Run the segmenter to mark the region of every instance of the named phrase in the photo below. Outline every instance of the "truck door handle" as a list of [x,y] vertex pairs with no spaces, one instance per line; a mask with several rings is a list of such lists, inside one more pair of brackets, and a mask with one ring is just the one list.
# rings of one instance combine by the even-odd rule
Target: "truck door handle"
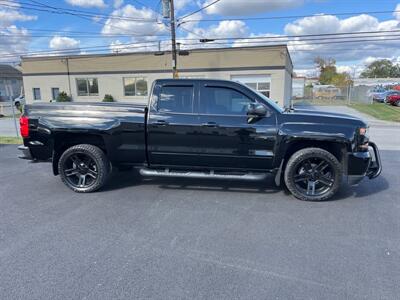
[[169,123],[164,120],[158,120],[153,124],[160,126],[164,126],[169,125],[167,124]]
[[215,122],[206,122],[208,123],[203,123],[202,126],[205,127],[218,127],[218,124]]

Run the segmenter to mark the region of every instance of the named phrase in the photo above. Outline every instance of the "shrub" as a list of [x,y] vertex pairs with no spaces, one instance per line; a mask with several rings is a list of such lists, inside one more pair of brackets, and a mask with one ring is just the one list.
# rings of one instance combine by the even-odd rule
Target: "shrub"
[[69,102],[71,101],[71,97],[69,96],[68,95],[66,92],[62,91],[63,92],[60,92],[56,99],[57,102]]
[[115,102],[115,101],[112,95],[108,94],[106,94],[103,99],[102,102]]

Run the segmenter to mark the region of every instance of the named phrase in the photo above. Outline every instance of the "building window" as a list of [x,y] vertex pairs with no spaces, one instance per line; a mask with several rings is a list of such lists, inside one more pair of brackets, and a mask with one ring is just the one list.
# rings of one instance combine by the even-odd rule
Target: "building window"
[[267,75],[250,75],[246,76],[232,76],[232,80],[238,81],[257,91],[261,92],[263,94],[268,97],[270,97],[271,85],[271,76]]
[[147,96],[148,94],[148,90],[147,81],[145,78],[133,77],[125,77],[124,79],[123,77],[124,91],[124,95],[127,96]]
[[41,93],[40,88],[33,88],[33,99],[36,100],[41,100]]
[[56,100],[59,94],[59,88],[51,88],[52,100]]
[[76,80],[78,95],[79,96],[98,96],[99,93],[98,88],[98,82],[97,78],[80,78]]

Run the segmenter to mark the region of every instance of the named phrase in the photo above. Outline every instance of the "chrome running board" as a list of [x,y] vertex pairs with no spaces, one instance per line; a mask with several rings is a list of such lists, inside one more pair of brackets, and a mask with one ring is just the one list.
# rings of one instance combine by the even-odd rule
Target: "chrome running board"
[[216,173],[213,171],[206,172],[188,171],[184,171],[164,169],[163,170],[159,169],[153,169],[143,168],[139,171],[142,176],[153,177],[151,176],[158,177],[178,177],[182,178],[209,179],[239,180],[256,181],[264,180],[267,176],[267,173],[240,173],[236,174],[232,173]]

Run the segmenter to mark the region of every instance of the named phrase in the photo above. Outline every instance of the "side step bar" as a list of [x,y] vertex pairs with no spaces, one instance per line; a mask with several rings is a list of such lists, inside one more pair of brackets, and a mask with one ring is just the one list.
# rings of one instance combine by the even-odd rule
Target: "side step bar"
[[241,173],[237,174],[223,173],[215,173],[214,171],[206,172],[188,171],[184,171],[174,170],[174,171],[167,169],[162,170],[160,169],[153,169],[143,168],[139,171],[142,176],[153,177],[177,177],[181,178],[210,179],[240,180],[254,181],[258,181],[263,180],[267,177],[267,173]]

